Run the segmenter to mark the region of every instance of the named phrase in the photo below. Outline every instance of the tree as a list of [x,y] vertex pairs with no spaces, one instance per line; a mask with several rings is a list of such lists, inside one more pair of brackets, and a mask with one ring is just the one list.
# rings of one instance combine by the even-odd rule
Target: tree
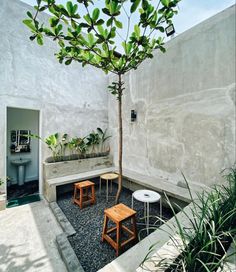
[[[180,0],[162,0],[158,1],[144,0],[110,0],[98,1],[86,0],[68,1],[65,5],[57,4],[55,0],[37,0],[37,5],[34,7],[36,11],[34,15],[28,11],[27,14],[28,18],[22,22],[29,27],[32,33],[29,40],[36,40],[39,45],[43,45],[43,39],[45,36],[53,39],[53,41],[57,42],[60,48],[56,55],[60,63],[64,63],[68,66],[73,61],[79,62],[84,66],[88,64],[103,70],[106,74],[110,72],[117,75],[118,79],[108,87],[109,91],[117,98],[118,102],[119,142],[119,172],[118,191],[116,197],[116,204],[119,200],[122,186],[122,163],[123,141],[122,112],[122,95],[125,88],[122,79],[123,75],[133,69],[137,69],[140,64],[147,58],[152,58],[154,49],[158,49],[165,52],[163,35],[156,38],[157,33],[164,33],[165,27],[172,23],[172,18],[177,12],[177,5]],[[45,11],[50,12],[49,27],[38,21],[38,13]],[[138,21],[134,25],[131,17],[135,17]],[[125,27],[122,25],[125,20]]]

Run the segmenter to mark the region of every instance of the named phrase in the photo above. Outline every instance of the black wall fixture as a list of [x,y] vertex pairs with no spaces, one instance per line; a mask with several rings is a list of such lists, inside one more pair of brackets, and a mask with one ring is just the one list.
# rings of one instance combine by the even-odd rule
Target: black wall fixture
[[135,110],[131,110],[131,122],[132,122],[136,121],[137,117],[137,112]]

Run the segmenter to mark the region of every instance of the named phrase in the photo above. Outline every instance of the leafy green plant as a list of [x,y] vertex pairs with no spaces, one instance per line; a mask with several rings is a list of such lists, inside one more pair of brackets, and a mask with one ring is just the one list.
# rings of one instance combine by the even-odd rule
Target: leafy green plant
[[65,152],[68,145],[68,139],[67,141],[68,134],[64,133],[62,136],[60,141],[59,142],[58,146],[59,150],[58,152],[61,159],[62,161],[65,156]]
[[97,128],[98,133],[100,138],[101,146],[101,152],[105,151],[104,150],[104,145],[107,140],[111,137],[111,135],[107,135],[107,129],[104,130],[104,132],[101,128]]
[[[29,11],[27,13],[28,18],[22,21],[31,31],[30,41],[36,40],[39,45],[43,45],[43,37],[46,36],[58,43],[60,49],[56,55],[60,63],[64,63],[69,66],[73,61],[81,63],[82,66],[91,65],[102,70],[107,74],[109,72],[117,75],[117,80],[110,85],[108,89],[117,99],[118,103],[118,110],[119,152],[118,158],[119,170],[119,176],[118,189],[116,197],[116,202],[118,202],[122,187],[122,165],[123,143],[122,104],[122,96],[125,89],[123,79],[124,75],[131,70],[136,69],[145,59],[153,57],[153,51],[157,49],[165,53],[163,34],[165,27],[172,23],[172,19],[177,12],[177,7],[179,0],[162,0],[158,1],[144,0],[108,0],[100,1],[100,8],[94,6],[98,1],[86,0],[68,1],[65,6],[60,4],[56,4],[56,0],[37,0],[36,11],[34,15]],[[49,20],[49,25],[38,22],[38,14],[46,10],[51,16]],[[138,18],[136,23],[131,23],[131,18]],[[122,18],[125,18],[125,24],[122,23]]]
[[[192,201],[192,207],[189,214],[182,210],[189,222],[189,227],[182,226],[182,225],[177,216],[174,208],[167,197],[167,201],[174,214],[175,221],[177,228],[177,239],[172,234],[171,239],[173,244],[181,253],[175,260],[162,259],[155,263],[155,267],[163,269],[167,272],[176,271],[187,271],[196,272],[200,271],[205,272],[213,272],[222,267],[227,258],[226,251],[229,244],[233,241],[236,234],[236,168],[231,168],[225,177],[229,181],[228,185],[215,186],[213,190],[199,194],[197,199],[194,199],[192,195],[186,179],[185,179]],[[149,262],[152,261],[153,246],[141,266],[148,270],[145,266],[145,262]],[[176,233],[176,229],[169,226],[172,231]],[[236,255],[236,252],[231,253]]]
[[59,147],[59,133],[55,133],[55,134],[50,135],[46,138],[43,140],[51,151],[52,152],[52,156],[55,162],[56,161],[59,159],[60,155],[60,153],[58,149]]
[[70,158],[74,153],[74,151],[76,151],[77,138],[71,138],[68,142],[67,146],[70,152]]
[[82,138],[76,138],[76,142],[75,147],[77,151],[78,155],[81,155],[79,154],[83,155],[85,154],[88,148],[88,146],[85,140],[86,140],[86,137]]
[[59,133],[55,133],[55,134],[50,135],[44,139],[37,135],[33,134],[30,135],[31,138],[34,138],[40,140],[45,143],[50,150],[51,150],[53,159],[54,161],[55,162],[59,160],[62,150],[62,144],[60,144],[59,135]]
[[91,152],[94,153],[95,151],[96,146],[98,146],[99,145],[101,140],[99,134],[93,131],[86,137],[87,142],[87,146],[90,147],[91,147]]

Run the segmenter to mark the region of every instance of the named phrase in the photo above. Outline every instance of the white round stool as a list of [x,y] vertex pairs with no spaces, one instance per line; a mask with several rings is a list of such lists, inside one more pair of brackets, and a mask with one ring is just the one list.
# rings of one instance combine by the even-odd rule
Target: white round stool
[[132,210],[133,208],[134,199],[144,203],[144,217],[146,218],[146,222],[147,234],[149,234],[149,205],[150,203],[154,203],[160,201],[160,216],[162,219],[162,210],[161,195],[158,193],[154,191],[150,190],[138,190],[132,193]]

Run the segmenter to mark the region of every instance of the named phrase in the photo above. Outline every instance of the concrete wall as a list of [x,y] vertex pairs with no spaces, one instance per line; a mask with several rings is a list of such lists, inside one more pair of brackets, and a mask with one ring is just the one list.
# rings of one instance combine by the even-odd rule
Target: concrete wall
[[[2,0],[0,3],[0,35],[1,39],[0,46],[0,146],[1,153],[0,158],[0,177],[6,176],[6,151],[7,147],[6,136],[6,107],[13,107],[40,110],[40,133],[43,138],[55,132],[65,132],[72,136],[81,136],[98,127],[106,128],[108,123],[107,106],[107,94],[106,89],[108,78],[101,72],[90,67],[84,68],[78,63],[73,63],[70,67],[59,64],[54,55],[57,50],[56,46],[51,40],[46,40],[45,45],[41,47],[29,40],[30,31],[23,25],[22,21],[26,16],[26,11],[33,8],[17,0]],[[45,145],[40,143],[40,153],[41,161],[51,154]],[[47,20],[46,13],[42,18]]]
[[[220,178],[219,172],[224,168],[232,165],[235,160],[235,6],[233,6],[180,35],[166,44],[167,54],[156,52],[154,58],[146,61],[139,67],[137,71],[131,72],[124,78],[126,89],[123,98],[124,150],[123,167],[143,174],[160,177],[161,176],[174,183],[182,180],[181,170],[192,183],[203,183],[207,185],[217,182]],[[117,134],[117,113],[114,109],[117,102],[114,97],[109,96],[109,125],[112,135]],[[130,109],[136,109],[138,117],[136,122],[130,123]],[[117,138],[113,137],[112,152],[117,163]],[[112,76],[109,81],[116,80]]]
[[11,160],[21,159],[29,159],[32,161],[26,166],[25,177],[25,182],[32,181],[39,179],[39,141],[35,139],[31,139],[30,146],[30,152],[22,153],[12,153],[10,149],[11,143],[11,130],[30,130],[30,133],[37,135],[39,134],[39,112],[37,111],[20,109],[16,108],[8,108],[7,111],[7,176],[11,178],[11,184],[17,184],[17,171],[15,166],[11,164]]

